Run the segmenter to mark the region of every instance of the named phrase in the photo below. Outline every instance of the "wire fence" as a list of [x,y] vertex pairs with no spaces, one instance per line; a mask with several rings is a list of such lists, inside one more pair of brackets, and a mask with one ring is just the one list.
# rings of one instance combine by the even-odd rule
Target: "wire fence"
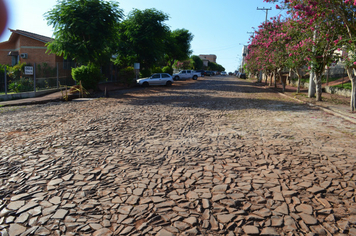
[[32,66],[25,66],[23,70],[19,68],[14,67],[6,69],[4,66],[0,70],[0,94],[16,93],[29,92],[36,92],[44,90],[58,89],[62,86],[71,86],[76,84],[71,75],[71,68],[75,66],[65,62],[60,63],[56,63],[56,66],[52,67],[45,63],[36,63]]

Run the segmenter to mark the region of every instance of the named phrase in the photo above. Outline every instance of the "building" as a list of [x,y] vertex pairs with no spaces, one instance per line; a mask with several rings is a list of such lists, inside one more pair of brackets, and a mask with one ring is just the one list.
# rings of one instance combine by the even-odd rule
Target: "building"
[[203,65],[207,67],[208,66],[208,62],[212,62],[216,63],[217,56],[213,54],[205,55],[206,54],[201,54],[200,53],[199,58],[202,59],[203,63]]
[[242,49],[242,59],[239,71],[242,73],[244,73],[244,68],[243,70],[245,63],[246,65],[246,57],[248,54],[248,45],[244,45]]
[[0,43],[0,64],[4,64],[12,66],[20,63],[24,63],[32,65],[35,63],[45,63],[51,67],[56,67],[58,61],[63,64],[64,60],[62,56],[58,56],[54,54],[50,54],[46,53],[47,49],[46,44],[47,43],[53,40],[52,38],[25,31],[19,30],[15,30],[9,29],[12,33],[7,41]]

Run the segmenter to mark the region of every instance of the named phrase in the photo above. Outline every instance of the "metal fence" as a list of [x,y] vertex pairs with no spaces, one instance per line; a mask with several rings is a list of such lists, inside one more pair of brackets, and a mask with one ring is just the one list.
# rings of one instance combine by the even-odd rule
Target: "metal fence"
[[24,69],[14,67],[10,68],[0,67],[0,94],[16,93],[27,92],[35,92],[52,89],[57,89],[61,86],[71,86],[76,84],[71,75],[71,69],[74,65],[63,62],[58,64],[57,62],[55,66],[51,66],[46,63],[34,63],[33,66],[27,67]]

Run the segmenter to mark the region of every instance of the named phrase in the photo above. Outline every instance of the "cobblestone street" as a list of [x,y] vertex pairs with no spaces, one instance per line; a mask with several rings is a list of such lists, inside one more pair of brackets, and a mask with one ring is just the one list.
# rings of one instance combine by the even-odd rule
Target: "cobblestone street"
[[252,83],[227,76],[200,78],[196,81],[178,81],[171,87],[149,87],[113,97],[79,102],[61,102],[21,107],[0,107],[0,197],[0,230],[3,235],[168,235],[356,235],[356,175],[356,125],[320,110],[300,103],[267,89],[256,87]]

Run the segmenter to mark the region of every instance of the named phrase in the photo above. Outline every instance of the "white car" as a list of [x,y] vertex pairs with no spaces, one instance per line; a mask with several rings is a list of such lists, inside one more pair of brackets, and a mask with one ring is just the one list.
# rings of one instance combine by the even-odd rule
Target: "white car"
[[173,82],[173,80],[172,76],[167,73],[156,73],[147,78],[138,79],[136,82],[140,85],[146,87],[154,85],[162,85],[171,86]]
[[224,71],[220,73],[222,74],[220,75],[226,76],[228,74]]

